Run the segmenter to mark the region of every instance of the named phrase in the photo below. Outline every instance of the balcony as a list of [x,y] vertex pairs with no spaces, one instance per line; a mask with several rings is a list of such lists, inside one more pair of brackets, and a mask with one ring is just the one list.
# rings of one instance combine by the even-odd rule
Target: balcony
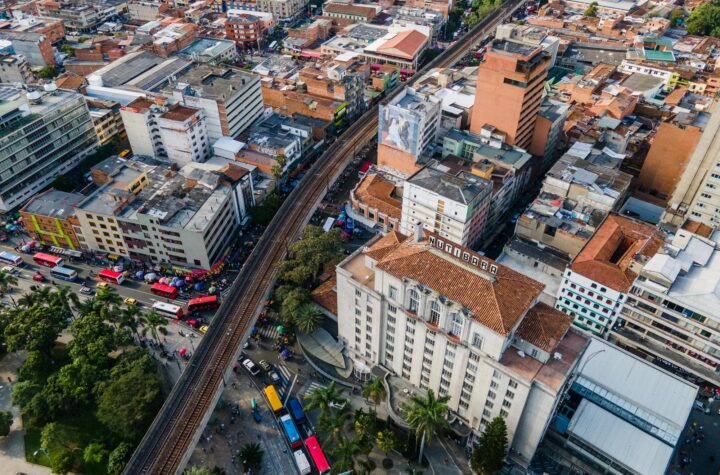
[[462,342],[461,338],[459,336],[455,335],[452,333],[448,332],[447,335],[448,339],[452,342],[456,344],[461,344]]
[[411,310],[406,308],[407,309],[403,309],[406,315],[413,318],[417,320],[421,320],[417,313]]
[[427,328],[432,331],[437,332],[439,331],[439,326],[436,324],[430,321],[425,321],[427,322],[424,322]]

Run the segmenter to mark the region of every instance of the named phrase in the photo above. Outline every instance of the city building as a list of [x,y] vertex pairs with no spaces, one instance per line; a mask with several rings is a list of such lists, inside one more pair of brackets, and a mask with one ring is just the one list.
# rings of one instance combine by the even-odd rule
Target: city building
[[172,86],[165,87],[162,91],[167,97],[183,105],[204,110],[208,138],[211,143],[224,136],[235,138],[261,116],[263,108],[263,99],[261,91],[260,79],[254,75],[233,67],[217,65],[199,64],[177,75]]
[[615,214],[610,214],[588,241],[578,255],[574,257],[564,272],[555,307],[574,318],[574,325],[584,330],[602,337],[606,336],[615,323],[630,288],[643,266],[662,246],[664,241],[662,232],[654,227],[639,221]]
[[57,177],[74,168],[83,158],[97,147],[98,141],[88,109],[83,96],[73,92],[58,89],[53,82],[41,88],[24,90],[6,86],[0,87],[0,142],[0,210],[9,211],[19,206],[48,185]]
[[271,14],[260,12],[247,12],[240,10],[233,10],[228,12],[228,16],[225,22],[225,31],[227,39],[234,42],[237,47],[241,49],[259,49],[262,40],[273,27],[274,20]]
[[51,189],[34,196],[27,204],[20,209],[20,214],[24,230],[35,240],[46,245],[75,250],[80,249],[80,244],[74,230],[79,224],[75,216],[75,207],[86,197],[79,193],[70,193]]
[[8,52],[23,56],[31,67],[41,67],[47,64],[56,65],[55,53],[55,49],[48,35],[43,33],[27,32],[8,32],[0,30],[0,41],[7,41],[11,46]]
[[31,69],[29,64],[23,55],[19,54],[0,54],[0,83],[16,83],[27,84],[35,82],[35,77]]
[[596,3],[597,14],[614,15],[626,15],[647,4],[647,0],[601,0],[593,2],[590,0],[563,0],[561,3],[568,8],[583,14],[592,3]]
[[131,1],[127,3],[128,14],[131,20],[146,22],[152,21],[157,19],[164,13],[172,9],[172,5],[170,3],[149,1]]
[[153,39],[151,43],[144,46],[147,50],[159,56],[165,58],[179,51],[193,43],[197,37],[199,28],[198,25],[191,23],[176,22],[168,25],[152,34]]
[[87,104],[100,145],[104,145],[108,143],[116,137],[125,138],[125,131],[120,110],[120,104],[116,102],[98,99],[86,98]]
[[351,206],[350,212],[353,218],[359,223],[370,229],[378,229],[385,232],[399,229],[402,211],[402,202],[397,192],[397,185],[391,178],[379,172],[373,170],[360,180],[350,194]]
[[419,158],[424,151],[434,145],[438,137],[441,113],[441,105],[439,100],[433,96],[423,97],[410,88],[405,88],[388,103],[380,105],[379,112],[378,137],[378,167],[382,170],[394,172],[400,175],[409,176],[413,174],[421,168]]
[[498,40],[490,45],[483,61],[478,68],[478,78],[476,88],[476,95],[470,127],[471,131],[479,134],[482,127],[488,124],[505,134],[507,143],[525,149],[531,145],[538,111],[543,100],[543,87],[552,55],[539,46],[533,46],[506,40]]
[[303,11],[307,8],[307,3],[302,0],[255,0],[255,7],[258,11],[272,14],[276,23],[289,23],[298,18]]
[[541,105],[537,115],[532,141],[528,148],[528,152],[535,156],[543,158],[537,165],[537,172],[540,174],[552,167],[559,153],[560,148],[563,142],[565,121],[570,111],[570,106],[566,104],[550,100],[546,100]]
[[717,291],[720,281],[720,256],[717,233],[708,228],[705,236],[680,228],[667,246],[663,247],[646,263],[633,283],[620,314],[620,325],[611,332],[610,340],[655,363],[668,368],[692,381],[717,386],[720,382],[718,371],[720,360],[720,308]]
[[540,448],[537,459],[551,460],[556,464],[552,470],[539,470],[547,472],[577,471],[584,473],[662,474],[669,472],[683,445],[683,431],[690,418],[698,388],[670,373],[654,366],[635,355],[597,338],[592,338],[580,361]]
[[355,119],[365,111],[366,107],[364,92],[367,73],[365,68],[360,64],[354,61],[350,61],[343,63],[336,61],[323,62],[319,61],[313,65],[307,66],[299,71],[298,78],[300,85],[299,89],[313,96],[339,101],[345,104],[345,109],[348,120]]
[[121,115],[133,152],[138,155],[165,157],[172,162],[181,166],[191,162],[204,162],[210,157],[210,143],[207,132],[204,113],[202,110],[177,104],[166,106],[164,98],[158,98],[154,101],[147,98],[139,98],[121,108]]
[[468,446],[472,447],[489,422],[496,416],[504,417],[507,426],[509,454],[514,461],[527,466],[544,434],[570,374],[587,342],[586,338],[568,330],[571,326],[571,318],[538,301],[543,285],[478,254],[430,233],[409,238],[396,232],[379,236],[338,264],[336,290],[338,332],[357,373],[381,365],[393,375],[421,391],[432,389],[436,394],[449,396],[448,406],[456,422],[468,436]]
[[239,180],[250,173],[238,165],[226,164],[226,169],[232,169],[232,179],[219,170],[207,169],[206,164],[188,164],[178,172],[165,164],[149,159],[128,161],[112,157],[94,167],[93,178],[100,187],[77,205],[76,214],[81,232],[79,238],[82,249],[109,253],[153,263],[167,263],[183,269],[196,268],[208,270],[223,258],[236,231],[245,217],[238,214],[237,199],[245,197],[252,200],[252,179]]
[[238,55],[233,41],[214,38],[198,38],[193,42],[181,50],[178,55],[194,62],[216,64],[226,62],[234,63],[238,60]]
[[435,233],[441,238],[465,247],[472,248],[476,246],[484,233],[489,211],[493,185],[491,180],[492,166],[484,163],[471,163],[458,157],[447,157],[441,161],[433,160],[405,181],[402,196],[402,211],[400,231],[407,235],[413,234],[418,226]]
[[347,25],[355,23],[361,23],[370,22],[381,12],[382,8],[378,5],[369,5],[329,1],[323,4],[322,9],[322,14],[324,17],[331,18],[340,25]]
[[96,28],[109,16],[114,13],[111,8],[109,12],[101,2],[84,4],[79,2],[75,3],[51,0],[45,0],[36,3],[38,15],[42,17],[48,17],[61,20],[65,29],[70,32],[81,33],[87,33]]
[[410,73],[417,71],[419,59],[421,54],[429,44],[429,29],[418,26],[407,26],[391,25],[387,27],[381,25],[358,23],[347,27],[342,33],[330,39],[321,45],[320,50],[322,54],[337,56],[347,53],[355,53],[360,60],[375,64],[391,64]]
[[666,206],[684,172],[689,160],[701,138],[710,116],[704,112],[691,111],[681,112],[660,123],[651,142],[650,149],[642,165],[638,179],[638,190],[643,198],[662,206]]

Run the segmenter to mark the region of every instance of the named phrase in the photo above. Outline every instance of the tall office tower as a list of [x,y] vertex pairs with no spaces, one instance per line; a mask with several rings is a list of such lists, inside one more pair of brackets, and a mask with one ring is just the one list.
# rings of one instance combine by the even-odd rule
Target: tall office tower
[[526,149],[530,146],[532,139],[537,114],[543,98],[543,85],[552,56],[540,46],[531,45],[503,40],[493,43],[487,52],[484,60],[479,66],[475,100],[470,128],[472,132],[479,134],[483,126],[489,124],[507,135],[507,143]]

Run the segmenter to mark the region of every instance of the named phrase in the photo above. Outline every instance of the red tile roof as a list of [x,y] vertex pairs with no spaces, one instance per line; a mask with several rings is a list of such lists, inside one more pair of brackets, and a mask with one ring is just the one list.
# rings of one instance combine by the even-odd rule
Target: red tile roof
[[431,246],[427,240],[417,242],[393,231],[369,247],[365,254],[377,261],[375,267],[401,279],[406,278],[416,281],[451,300],[462,305],[471,311],[475,320],[502,335],[509,334],[541,294],[544,285],[532,279],[483,257],[489,266],[497,266],[497,274],[492,274],[450,255]]
[[401,215],[402,205],[401,201],[392,196],[395,186],[392,182],[384,178],[378,174],[368,174],[360,183],[354,194],[360,203],[376,209],[390,217],[400,219]]
[[427,41],[428,37],[416,30],[409,30],[395,34],[395,36],[388,40],[377,48],[378,52],[383,54],[413,60]]
[[334,275],[312,291],[311,296],[312,300],[318,305],[324,308],[334,315],[337,315],[337,293],[335,289],[337,284],[337,280],[336,275]]
[[549,353],[553,352],[572,324],[573,318],[541,302],[529,310],[519,326],[515,335],[520,338],[541,349]]
[[581,251],[570,264],[570,269],[602,285],[623,293],[628,291],[637,274],[631,270],[630,266],[636,259],[642,256],[649,258],[653,256],[663,244],[663,233],[654,227],[636,220],[615,214],[610,214],[597,230],[593,237],[588,241]]

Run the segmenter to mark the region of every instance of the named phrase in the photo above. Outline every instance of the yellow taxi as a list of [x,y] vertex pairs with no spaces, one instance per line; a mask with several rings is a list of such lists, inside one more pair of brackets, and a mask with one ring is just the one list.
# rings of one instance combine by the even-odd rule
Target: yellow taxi
[[208,331],[208,326],[204,325],[199,328],[199,331],[204,334]]
[[130,306],[134,306],[138,304],[138,302],[135,298],[129,297],[128,297],[123,300],[124,304]]
[[105,282],[100,282],[96,284],[96,288],[101,289],[105,289],[109,287],[109,284]]

